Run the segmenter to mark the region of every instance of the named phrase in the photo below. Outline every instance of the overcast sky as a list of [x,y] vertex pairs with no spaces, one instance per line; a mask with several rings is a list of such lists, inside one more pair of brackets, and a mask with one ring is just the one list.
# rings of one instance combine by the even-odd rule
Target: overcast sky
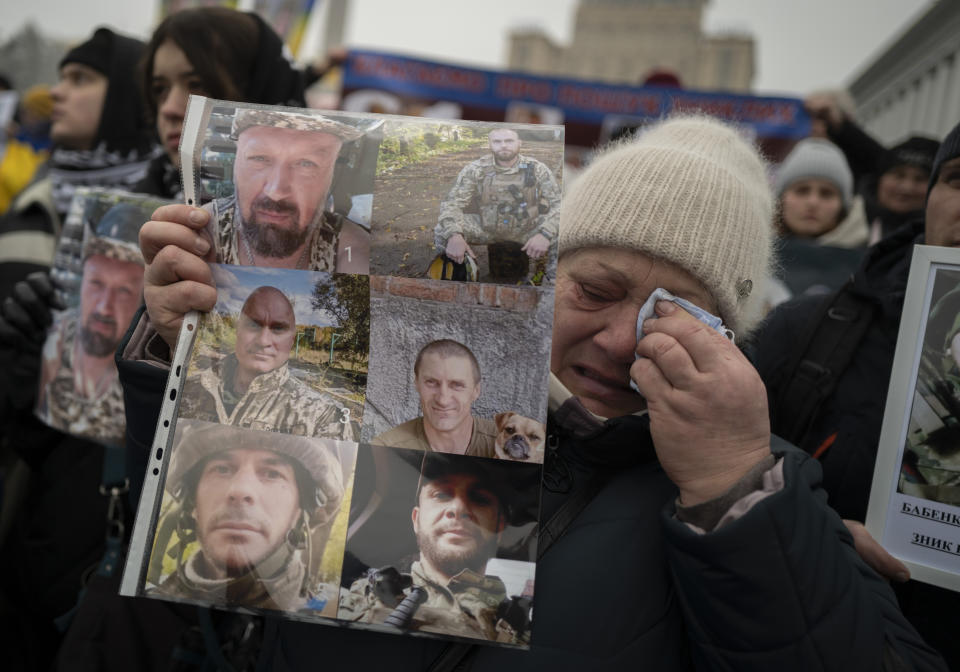
[[[761,93],[804,94],[814,89],[848,83],[878,51],[892,40],[932,3],[928,0],[710,0],[704,25],[708,32],[737,30],[752,33],[757,42],[755,90]],[[513,28],[539,26],[560,42],[569,40],[576,0],[485,0],[481,2],[458,0],[352,0],[346,33],[347,44],[491,68],[505,67],[508,31]],[[44,30],[58,37],[81,38],[104,23],[135,36],[147,37],[155,24],[156,0],[4,0],[1,40],[31,19]]]
[[310,299],[315,282],[329,283],[330,277],[329,273],[296,271],[274,268],[231,266],[230,267],[214,264],[212,268],[218,291],[217,311],[238,315],[248,297],[255,288],[266,285],[278,288],[293,302],[297,325],[321,326],[339,326],[336,317],[324,310],[314,310]]

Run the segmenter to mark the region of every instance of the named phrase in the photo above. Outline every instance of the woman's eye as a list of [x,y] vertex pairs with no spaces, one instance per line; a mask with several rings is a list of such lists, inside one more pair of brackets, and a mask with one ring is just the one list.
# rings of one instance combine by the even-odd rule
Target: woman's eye
[[587,299],[593,301],[601,302],[610,300],[610,298],[603,290],[589,285],[581,284],[580,287],[581,294]]

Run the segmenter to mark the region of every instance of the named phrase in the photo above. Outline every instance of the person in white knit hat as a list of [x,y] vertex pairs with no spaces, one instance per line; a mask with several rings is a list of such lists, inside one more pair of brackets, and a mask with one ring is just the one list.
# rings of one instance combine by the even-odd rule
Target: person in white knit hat
[[856,230],[837,231],[853,204],[853,175],[843,154],[832,142],[818,138],[807,138],[799,142],[786,157],[777,171],[775,191],[779,200],[779,226],[781,234],[821,240],[821,244],[851,247],[865,244],[868,236],[862,222],[857,222]]
[[808,138],[798,142],[777,169],[773,190],[778,198],[774,226],[780,237],[779,251],[781,264],[772,286],[779,287],[781,292],[771,291],[768,297],[770,309],[795,295],[825,293],[842,285],[856,269],[865,251],[868,235],[862,197],[853,195],[853,175],[845,157],[839,148],[830,141],[820,138]]
[[[274,642],[289,669],[313,669],[319,649],[326,659],[364,668],[452,670],[462,662],[473,671],[647,669],[668,670],[877,670],[892,662],[902,669],[943,670],[942,663],[904,619],[886,583],[858,557],[848,530],[827,505],[818,486],[820,470],[806,455],[770,436],[764,385],[730,337],[742,342],[760,318],[762,285],[771,263],[773,201],[760,155],[729,126],[702,117],[663,121],[638,137],[603,152],[572,187],[561,211],[548,444],[540,503],[536,604],[530,651],[456,645],[279,622]],[[187,235],[165,238],[145,233],[144,253],[157,272],[148,274],[147,312],[170,344],[176,339],[171,312],[210,308],[194,282],[174,279],[161,243],[187,249],[194,239]],[[125,345],[120,377],[142,391],[152,363],[139,361],[144,332]],[[170,206],[157,212],[188,228],[190,207]],[[127,407],[128,416],[146,417],[143,398]],[[156,415],[163,390],[155,384]],[[181,272],[193,274],[179,254]]]

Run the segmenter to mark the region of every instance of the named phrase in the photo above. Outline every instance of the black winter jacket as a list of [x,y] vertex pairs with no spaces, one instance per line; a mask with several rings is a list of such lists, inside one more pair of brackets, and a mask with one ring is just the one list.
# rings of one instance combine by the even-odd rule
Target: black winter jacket
[[[831,435],[837,434],[835,441],[820,459],[824,473],[824,488],[829,495],[831,506],[844,518],[864,521],[902,308],[913,244],[922,241],[922,223],[905,227],[873,246],[854,276],[852,290],[854,295],[875,306],[872,323],[832,396],[822,404],[800,448],[811,454]],[[761,326],[753,340],[754,362],[767,388],[772,430],[775,434],[791,411],[778,407],[777,401],[792,372],[791,362],[804,345],[815,320],[832,295],[801,297],[778,306]]]
[[[801,448],[812,454],[834,433],[837,437],[819,459],[823,470],[823,487],[828,494],[830,506],[843,517],[861,521],[865,519],[908,276],[913,244],[923,244],[923,222],[916,222],[898,230],[872,247],[853,280],[853,293],[875,306],[873,321],[831,397],[825,400],[814,417]],[[777,401],[791,374],[790,362],[796,358],[809,330],[831,296],[801,298],[778,306],[761,327],[754,341],[754,360],[768,391],[772,431],[776,432],[791,409],[778,407]],[[952,669],[960,669],[960,647],[953,626],[955,614],[960,610],[960,594],[915,581],[893,586],[903,612],[928,643],[940,651]]]
[[[820,467],[794,448],[777,441],[773,453],[783,459],[784,489],[758,503],[745,516],[711,533],[699,535],[672,514],[677,491],[656,461],[647,419],[630,416],[594,426],[551,418],[552,435],[559,441],[546,466],[541,518],[547,521],[577,487],[597,476],[603,486],[539,562],[533,645],[529,652],[478,646],[471,650],[472,670],[734,670],[942,670],[944,666],[901,615],[889,587],[861,561],[842,522],[828,506],[819,487]],[[353,669],[426,670],[449,645],[445,642],[268,619],[257,669],[312,670],[319,663]],[[141,361],[119,361],[120,376],[125,388],[129,432],[148,453],[162,398],[163,370]]]
[[905,213],[895,213],[881,206],[877,201],[877,186],[884,166],[888,164],[890,152],[851,120],[845,120],[840,127],[829,131],[829,139],[843,151],[853,174],[857,192],[863,197],[868,228],[878,219],[881,223],[881,238],[887,237],[902,226],[922,216],[923,212],[919,210]]

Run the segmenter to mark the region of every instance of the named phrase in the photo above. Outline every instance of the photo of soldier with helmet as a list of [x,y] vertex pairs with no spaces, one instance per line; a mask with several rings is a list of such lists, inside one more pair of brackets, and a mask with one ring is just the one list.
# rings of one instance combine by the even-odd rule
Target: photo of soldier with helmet
[[145,594],[211,605],[314,613],[332,618],[335,614],[351,481],[356,455],[356,444],[297,436],[269,434],[199,421],[181,421],[177,426],[164,483],[164,497],[146,578]]
[[357,475],[343,571],[338,618],[345,621],[395,631],[427,632],[520,645],[529,644],[533,601],[533,571],[535,559],[539,466],[463,456],[364,445],[358,456]]
[[372,234],[371,272],[377,274],[450,280],[468,280],[504,284],[551,284],[556,260],[556,239],[560,210],[563,157],[563,127],[404,120],[386,122],[378,160]]

